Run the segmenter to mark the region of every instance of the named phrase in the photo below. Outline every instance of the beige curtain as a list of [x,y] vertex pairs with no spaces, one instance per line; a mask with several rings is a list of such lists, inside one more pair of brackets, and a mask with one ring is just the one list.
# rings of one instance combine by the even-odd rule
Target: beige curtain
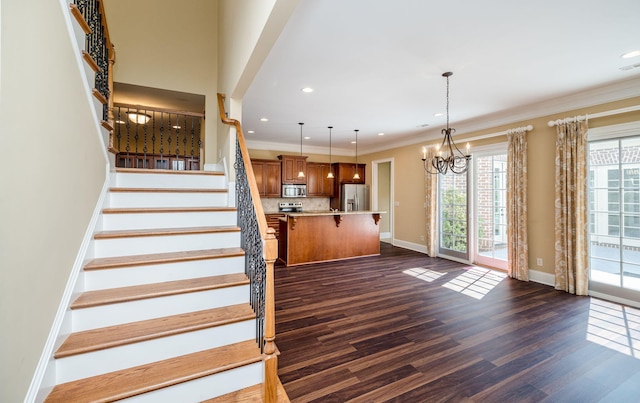
[[[425,171],[425,190],[426,198],[425,203],[426,207],[425,211],[426,217],[426,240],[427,254],[432,257],[436,257],[437,233],[437,184],[438,174],[431,174]],[[428,147],[426,150],[426,163],[430,163],[430,162],[436,154],[435,147]]]
[[577,295],[588,295],[588,239],[587,204],[587,122],[557,124],[555,190],[555,288]]
[[508,133],[507,182],[507,219],[508,227],[507,231],[508,261],[508,273],[510,277],[529,282],[528,246],[527,223],[527,143],[526,130],[518,132]]

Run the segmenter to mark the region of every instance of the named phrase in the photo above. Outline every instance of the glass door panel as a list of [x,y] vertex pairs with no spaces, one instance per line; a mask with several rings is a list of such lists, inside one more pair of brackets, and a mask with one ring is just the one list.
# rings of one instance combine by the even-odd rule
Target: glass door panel
[[589,142],[589,241],[590,281],[631,290],[640,291],[640,136]]
[[475,247],[473,262],[507,270],[507,226],[506,203],[506,165],[507,157],[506,153],[474,156],[475,188],[476,201],[475,199],[474,219],[476,238],[474,243]]
[[468,217],[467,208],[467,174],[454,174],[450,172],[445,175],[440,175],[439,180],[439,226],[440,230],[439,249],[439,254],[464,260],[468,260],[468,240],[467,221]]

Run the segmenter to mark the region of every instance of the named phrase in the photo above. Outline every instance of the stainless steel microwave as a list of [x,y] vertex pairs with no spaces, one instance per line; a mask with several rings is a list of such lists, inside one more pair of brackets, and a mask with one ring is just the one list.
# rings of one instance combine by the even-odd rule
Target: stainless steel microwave
[[298,184],[282,184],[282,197],[306,197],[306,185]]

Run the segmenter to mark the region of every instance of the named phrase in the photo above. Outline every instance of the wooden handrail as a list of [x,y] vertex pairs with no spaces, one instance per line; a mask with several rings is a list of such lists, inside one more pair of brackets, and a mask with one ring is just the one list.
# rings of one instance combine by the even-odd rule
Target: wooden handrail
[[223,124],[232,125],[236,128],[236,133],[241,150],[242,156],[245,162],[245,167],[247,175],[254,206],[256,213],[262,239],[266,239],[268,225],[266,219],[262,205],[254,173],[250,163],[250,158],[243,133],[241,124],[238,120],[229,118],[227,117],[224,104],[225,96],[226,95],[218,93],[218,101],[220,117]]
[[114,106],[116,107],[134,109],[144,111],[144,110],[149,111],[154,111],[167,113],[178,114],[189,116],[200,117],[205,117],[204,113],[185,111],[176,110],[168,108],[156,107],[146,106],[142,105],[119,103],[115,103]]
[[235,126],[238,143],[244,164],[258,226],[264,246],[263,250],[266,267],[266,277],[264,287],[265,295],[263,355],[264,367],[264,381],[262,391],[263,402],[272,403],[277,402],[278,376],[278,353],[275,341],[275,300],[274,277],[274,266],[278,256],[278,241],[275,237],[275,230],[268,227],[260,199],[259,192],[245,140],[240,122],[227,116],[224,105],[225,95],[218,93],[219,112],[222,123]]

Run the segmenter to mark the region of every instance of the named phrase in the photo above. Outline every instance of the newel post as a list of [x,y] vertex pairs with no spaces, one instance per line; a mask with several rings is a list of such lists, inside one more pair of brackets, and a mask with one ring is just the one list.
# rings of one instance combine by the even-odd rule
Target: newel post
[[275,230],[268,227],[265,242],[266,279],[265,290],[265,318],[264,341],[264,369],[263,400],[266,403],[276,402],[277,398],[278,370],[276,345],[275,342],[275,301],[274,278],[274,265],[278,255],[278,241],[275,237]]

